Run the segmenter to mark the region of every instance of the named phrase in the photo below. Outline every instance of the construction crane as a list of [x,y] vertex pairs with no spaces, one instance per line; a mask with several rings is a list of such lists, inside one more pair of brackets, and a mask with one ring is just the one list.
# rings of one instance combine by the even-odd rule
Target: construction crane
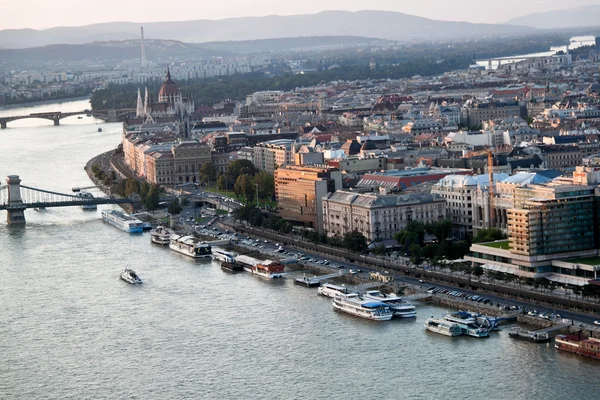
[[493,153],[491,149],[488,152],[488,162],[489,190],[489,228],[493,228],[495,220],[494,203],[495,194],[494,187],[493,167],[494,159]]

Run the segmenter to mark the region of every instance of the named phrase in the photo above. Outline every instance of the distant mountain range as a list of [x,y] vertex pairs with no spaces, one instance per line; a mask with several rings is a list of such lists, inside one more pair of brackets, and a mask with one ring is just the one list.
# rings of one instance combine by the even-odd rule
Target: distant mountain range
[[563,28],[586,26],[600,26],[600,5],[595,5],[591,6],[584,6],[575,8],[537,13],[531,14],[509,20],[507,24],[523,25],[542,29]]
[[533,28],[524,26],[441,21],[409,15],[397,12],[379,11],[361,11],[357,12],[335,11],[326,11],[315,14],[304,15],[231,18],[219,20],[199,20],[175,22],[161,22],[143,23],[117,22],[96,24],[77,27],[57,27],[43,30],[21,29],[0,30],[0,47],[13,49],[58,44],[81,44],[99,41],[128,40],[139,38],[142,24],[147,38],[173,40],[190,43],[198,43],[216,41],[236,41],[307,36],[357,36],[405,41],[476,38],[484,36],[507,35],[531,32]]
[[[377,39],[353,36],[328,36],[324,37],[305,37],[240,41],[213,42],[203,43],[187,43],[171,40],[145,39],[145,49],[148,59],[171,58],[185,58],[189,59],[214,56],[226,56],[234,54],[258,52],[328,48],[338,46],[361,46],[394,43],[383,39]],[[118,61],[136,59],[140,58],[140,39],[118,41],[98,42],[83,44],[60,44],[18,49],[0,49],[0,59],[18,65],[36,65],[48,62]]]

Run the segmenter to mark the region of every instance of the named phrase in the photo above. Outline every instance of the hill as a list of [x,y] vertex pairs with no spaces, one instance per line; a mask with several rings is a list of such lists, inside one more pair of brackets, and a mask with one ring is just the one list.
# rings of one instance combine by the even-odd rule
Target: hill
[[406,41],[438,40],[443,39],[449,40],[499,35],[503,36],[531,32],[534,28],[511,25],[477,24],[461,22],[438,21],[397,12],[377,11],[360,11],[356,12],[336,11],[326,11],[315,14],[284,16],[275,16],[233,18],[217,20],[198,20],[175,22],[155,22],[149,23],[113,22],[74,27],[56,27],[43,30],[21,29],[0,30],[0,47],[9,48],[23,48],[56,44],[82,44],[97,41],[130,40],[139,37],[139,27],[143,25],[147,37],[197,43],[219,41],[270,39],[285,37],[316,36],[357,36]]
[[507,23],[512,24],[528,26],[542,29],[565,28],[583,26],[600,26],[600,5],[584,6],[575,8],[537,13],[527,15],[512,19]]

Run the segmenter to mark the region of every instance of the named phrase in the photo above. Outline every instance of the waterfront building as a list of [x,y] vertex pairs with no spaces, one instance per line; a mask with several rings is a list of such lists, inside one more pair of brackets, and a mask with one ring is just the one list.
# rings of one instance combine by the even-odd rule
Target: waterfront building
[[445,219],[446,215],[445,199],[437,195],[427,194],[386,194],[385,189],[381,195],[373,193],[363,194],[339,190],[333,193],[329,193],[323,200],[323,228],[331,236],[343,237],[347,233],[358,231],[370,242],[392,239],[397,232],[405,228],[409,222],[416,221],[424,223],[432,223]]
[[[469,176],[461,175],[448,175],[443,178],[436,184],[432,186],[431,193],[441,196],[446,200],[447,213],[453,224],[452,233],[455,238],[462,239],[473,235],[473,220],[474,216],[473,201],[473,197],[476,191],[482,187],[489,186],[489,176],[486,174],[482,175]],[[494,173],[494,181],[496,182],[508,178],[508,174]],[[481,217],[475,215],[476,220]]]
[[278,209],[282,218],[301,223],[321,232],[323,227],[322,200],[328,193],[333,192],[342,188],[342,176],[339,169],[324,165],[299,166],[295,165],[287,165],[274,170],[275,190]]

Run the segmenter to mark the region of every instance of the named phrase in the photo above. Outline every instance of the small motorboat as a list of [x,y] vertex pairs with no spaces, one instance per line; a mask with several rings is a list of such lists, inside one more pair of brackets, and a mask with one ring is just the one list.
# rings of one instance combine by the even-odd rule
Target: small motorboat
[[120,278],[128,283],[133,284],[141,284],[143,283],[140,277],[133,270],[129,269],[126,269],[120,273]]
[[98,132],[102,132],[102,128],[98,128],[97,132],[98,130]]

